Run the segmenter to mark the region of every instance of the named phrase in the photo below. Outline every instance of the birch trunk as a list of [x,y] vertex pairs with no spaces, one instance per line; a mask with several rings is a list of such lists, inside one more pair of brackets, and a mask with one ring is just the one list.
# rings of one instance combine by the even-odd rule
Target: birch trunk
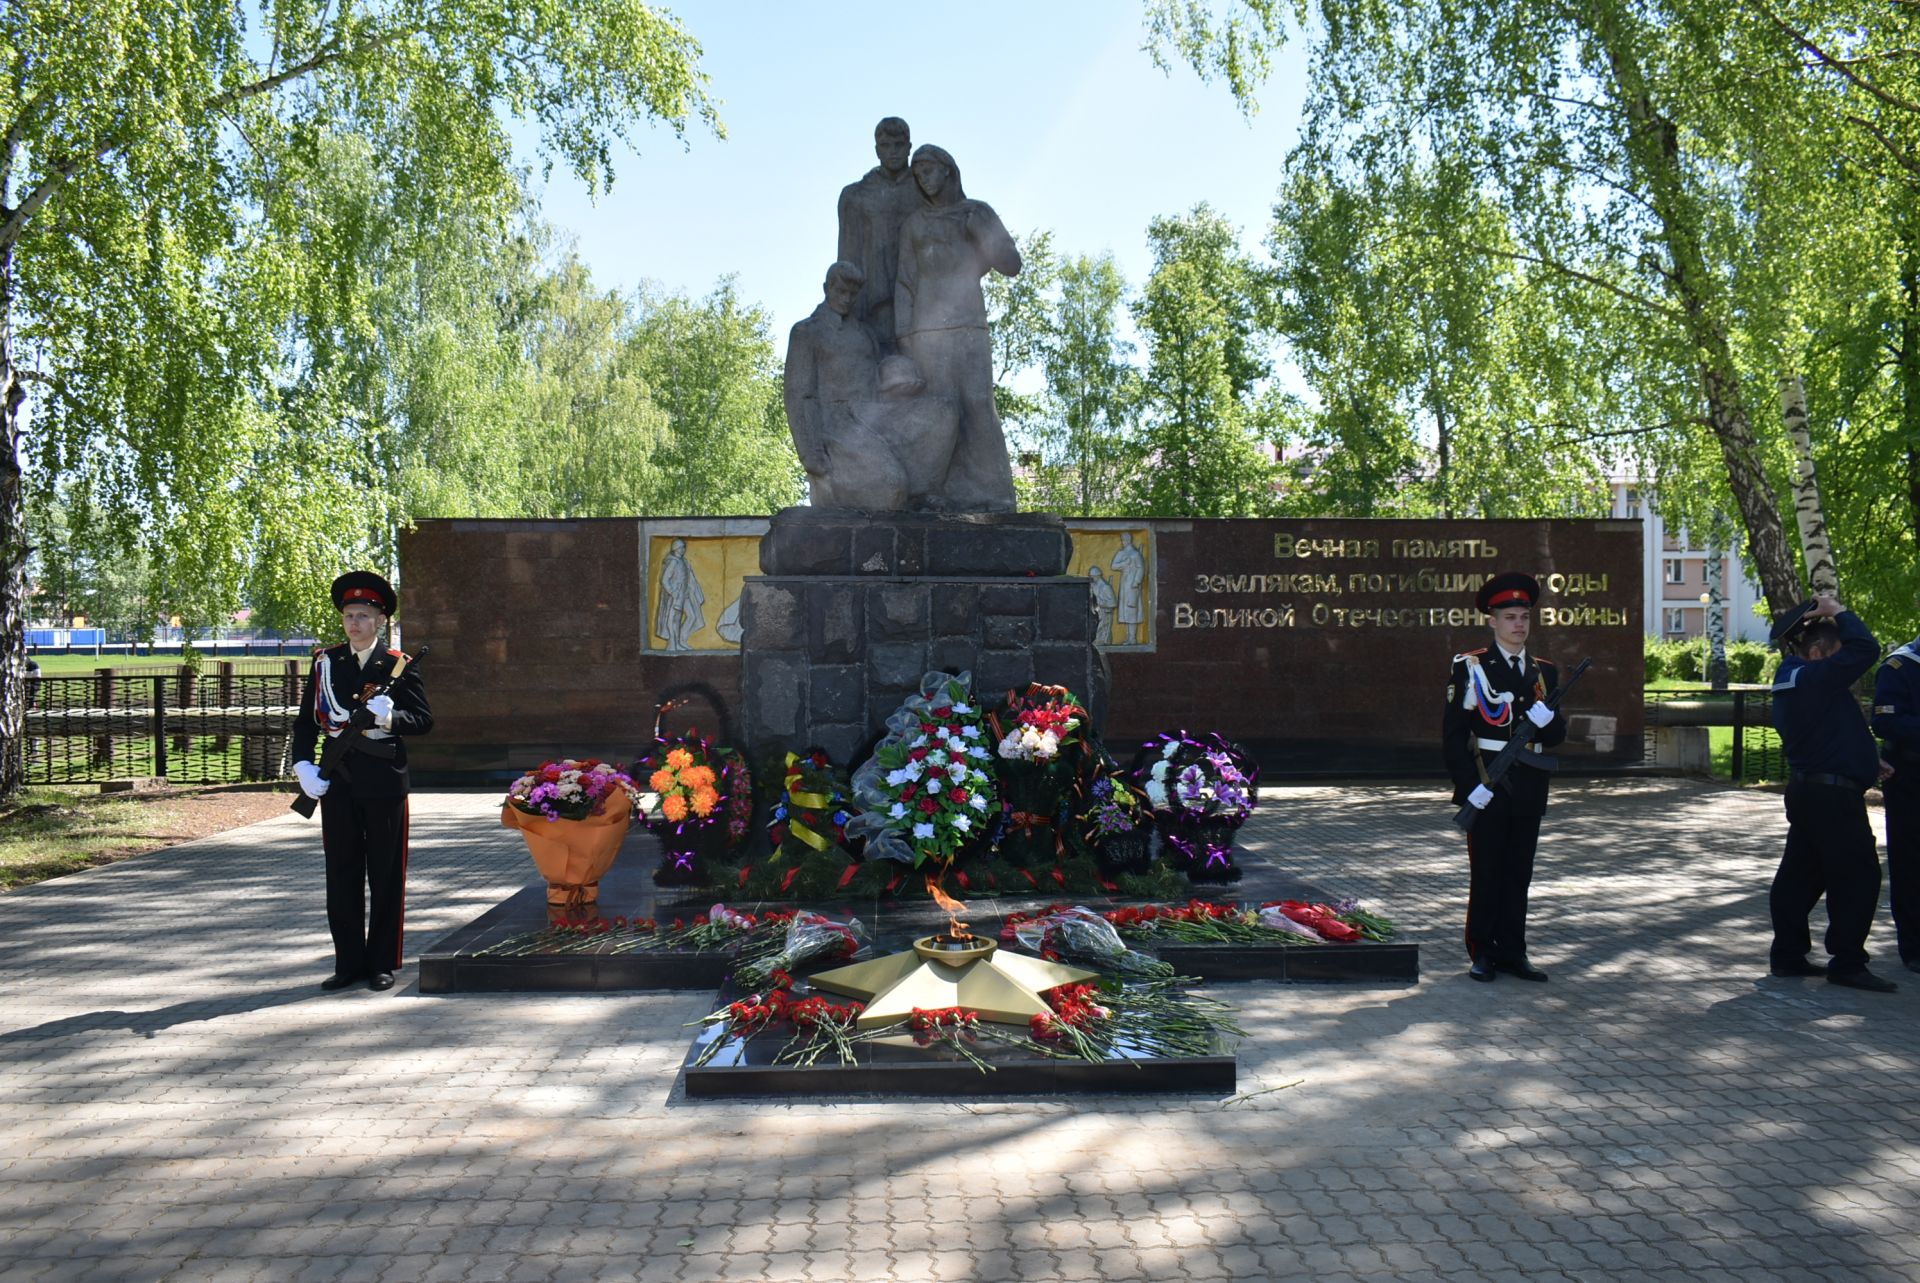
[[1908,519],[1915,538],[1920,540],[1920,214],[1910,213],[1901,223],[1903,238],[1901,266],[1902,308],[1899,325],[1899,343],[1896,353],[1901,401],[1901,424],[1906,470]]
[[25,784],[21,741],[26,701],[24,625],[28,590],[27,575],[28,542],[25,523],[23,477],[18,454],[25,389],[13,362],[12,310],[13,292],[13,243],[0,241],[0,802],[13,797]]
[[1654,100],[1618,5],[1596,5],[1595,25],[1626,114],[1627,149],[1657,219],[1669,257],[1669,289],[1678,306],[1685,336],[1693,349],[1710,426],[1719,446],[1737,508],[1747,535],[1748,551],[1770,609],[1777,615],[1801,600],[1801,579],[1785,535],[1783,522],[1756,443],[1732,351],[1722,285],[1708,265],[1698,210],[1682,169],[1679,129]]
[[1723,534],[1716,529],[1708,541],[1706,568],[1708,599],[1706,610],[1705,630],[1708,641],[1708,677],[1713,690],[1725,690],[1727,685],[1726,634],[1724,615],[1724,577]]
[[1815,595],[1837,595],[1837,576],[1823,513],[1807,424],[1808,414],[1804,385],[1800,376],[1794,374],[1779,381],[1783,419],[1795,456],[1794,502],[1796,520],[1810,584]]

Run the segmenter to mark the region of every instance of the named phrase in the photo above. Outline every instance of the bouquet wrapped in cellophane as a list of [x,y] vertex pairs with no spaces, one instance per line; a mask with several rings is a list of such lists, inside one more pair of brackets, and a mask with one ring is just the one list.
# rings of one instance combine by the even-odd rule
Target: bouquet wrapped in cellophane
[[824,960],[840,961],[852,958],[865,946],[865,929],[856,917],[839,922],[813,911],[799,909],[792,917],[785,935],[776,946],[755,953],[744,949],[733,972],[736,983],[749,988],[756,988],[771,981],[777,972],[788,972],[808,962]]
[[1082,906],[1053,905],[1033,916],[1018,913],[1010,914],[1001,935],[1038,953],[1078,962],[1108,973],[1162,978],[1171,976],[1174,968],[1127,947],[1111,923],[1092,910]]

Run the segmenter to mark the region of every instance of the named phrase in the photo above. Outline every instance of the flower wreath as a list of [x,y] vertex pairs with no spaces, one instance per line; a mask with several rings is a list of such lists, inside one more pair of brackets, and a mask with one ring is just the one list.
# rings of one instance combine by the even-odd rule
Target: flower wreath
[[963,847],[982,833],[998,809],[997,787],[981,715],[970,702],[971,673],[931,672],[923,676],[919,694],[907,698],[886,723],[887,732],[868,761],[853,774],[853,796],[861,811],[846,827],[847,836],[865,839],[868,859],[885,858],[916,867],[929,859],[951,864]]

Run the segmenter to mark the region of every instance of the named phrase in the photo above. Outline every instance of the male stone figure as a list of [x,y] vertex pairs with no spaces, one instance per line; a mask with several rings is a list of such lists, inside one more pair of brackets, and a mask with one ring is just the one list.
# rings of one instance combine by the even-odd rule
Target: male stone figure
[[1021,256],[1011,236],[990,205],[966,197],[957,165],[949,152],[925,144],[916,151],[910,169],[926,202],[902,225],[894,290],[894,320],[901,351],[916,363],[931,395],[957,401],[960,412],[958,437],[946,478],[939,491],[940,506],[961,512],[1012,512],[1016,507],[1009,458],[993,395],[992,353],[981,280],[990,269],[1011,277],[1021,272]]
[[838,258],[861,269],[865,278],[851,314],[870,329],[884,356],[896,351],[893,297],[901,227],[906,218],[925,203],[909,169],[910,135],[906,121],[892,116],[882,119],[875,128],[875,154],[881,163],[841,192],[838,208]]
[[1122,532],[1121,545],[1111,560],[1111,568],[1117,573],[1118,581],[1116,589],[1118,619],[1125,633],[1123,644],[1134,645],[1141,641],[1139,633],[1145,619],[1145,593],[1146,567],[1144,553],[1135,543],[1132,532]]
[[813,506],[896,510],[906,507],[909,483],[892,447],[855,419],[852,403],[873,400],[878,394],[879,351],[874,336],[851,314],[866,278],[859,266],[840,260],[829,267],[824,284],[825,300],[790,332],[784,383],[785,406],[796,450],[809,479]]
[[1094,640],[1096,645],[1107,646],[1113,643],[1113,626],[1117,603],[1114,587],[1106,577],[1103,568],[1096,564],[1087,568],[1090,584],[1090,604],[1094,619]]
[[689,638],[704,626],[704,594],[695,572],[686,557],[686,540],[676,537],[671,543],[669,552],[663,561],[660,582],[660,599],[655,622],[655,633],[674,651],[689,650]]

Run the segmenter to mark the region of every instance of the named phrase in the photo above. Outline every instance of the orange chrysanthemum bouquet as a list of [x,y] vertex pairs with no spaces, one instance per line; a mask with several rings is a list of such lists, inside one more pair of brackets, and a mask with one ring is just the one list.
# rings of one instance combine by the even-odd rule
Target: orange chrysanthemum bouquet
[[692,731],[685,735],[657,738],[634,772],[658,798],[645,823],[662,841],[663,859],[653,878],[661,886],[705,885],[709,880],[706,858],[722,855],[735,827],[743,834],[752,799],[745,761],[737,751],[719,747]]

